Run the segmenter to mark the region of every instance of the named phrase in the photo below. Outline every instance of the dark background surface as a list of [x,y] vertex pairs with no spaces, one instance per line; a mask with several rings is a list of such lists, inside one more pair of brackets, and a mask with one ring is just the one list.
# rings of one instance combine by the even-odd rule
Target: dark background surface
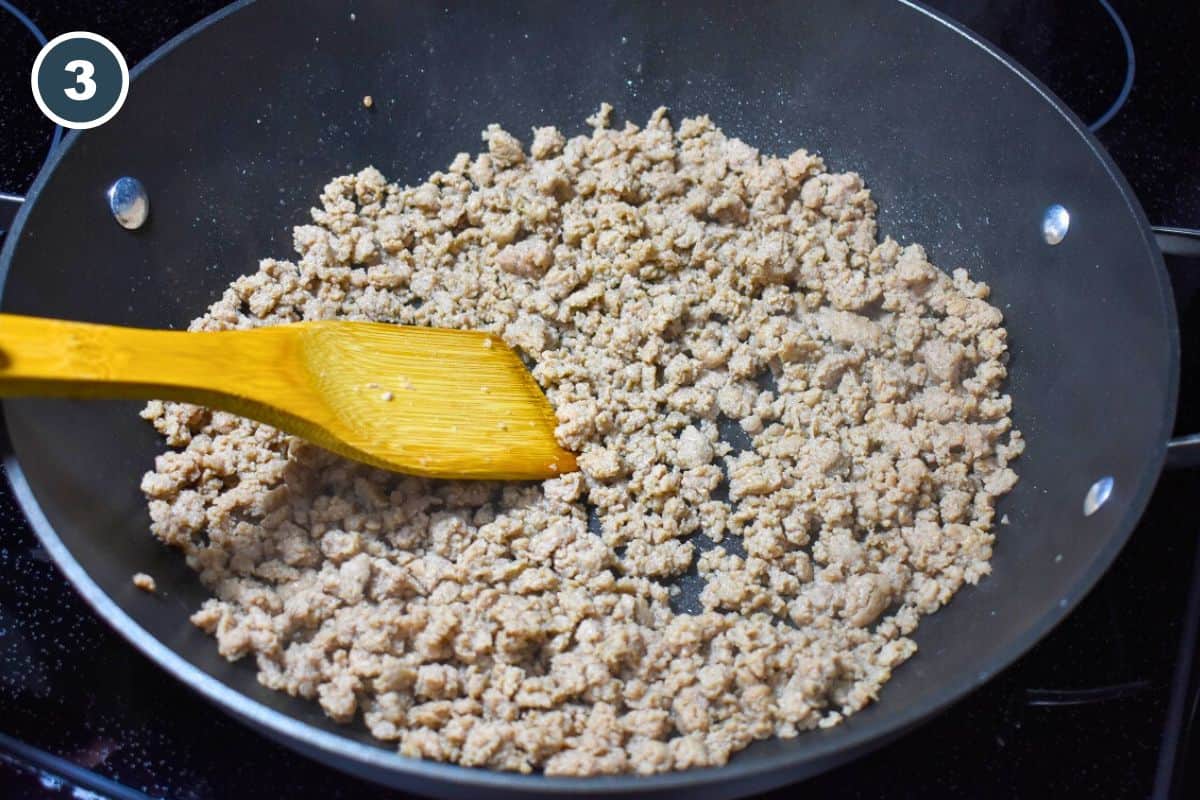
[[[951,710],[885,748],[801,786],[778,791],[779,798],[807,791],[839,797],[973,796],[1139,797],[1166,790],[1171,764],[1200,763],[1200,753],[1182,738],[1187,728],[1168,719],[1176,673],[1190,669],[1191,653],[1178,665],[1189,587],[1197,576],[1194,499],[1200,491],[1200,472],[1166,474],[1140,527],[1108,575],[1062,626],[1022,660]],[[267,793],[297,797],[399,797],[316,765],[250,732],[165,675],[100,622],[66,584],[26,526],[5,485],[0,490],[0,733],[86,768],[131,790],[179,798],[249,797]],[[1198,144],[1200,3],[1115,2],[1131,34],[1137,56],[1137,81],[1126,105],[1098,134],[1135,189],[1153,223],[1200,227],[1200,148]],[[1120,90],[1127,63],[1118,31],[1100,4],[1089,0],[1049,3],[1032,0],[941,0],[932,4],[996,43],[1049,85],[1086,121],[1101,116]],[[106,35],[122,50],[131,67],[165,40],[223,4],[216,2],[145,3],[27,0],[22,6],[49,37],[78,28]],[[29,96],[29,69],[39,46],[14,19],[0,11],[0,191],[25,192],[39,168],[52,131]],[[1183,371],[1179,432],[1200,431],[1200,312],[1200,263],[1170,260],[1183,329]],[[0,796],[43,797],[70,790],[0,749]],[[1177,797],[1200,796],[1197,777],[1175,769]]]

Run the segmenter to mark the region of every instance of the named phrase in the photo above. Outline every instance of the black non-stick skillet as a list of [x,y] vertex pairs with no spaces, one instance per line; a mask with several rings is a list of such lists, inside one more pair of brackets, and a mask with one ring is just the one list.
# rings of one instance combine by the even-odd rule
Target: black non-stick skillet
[[[162,445],[131,404],[32,400],[3,402],[13,447],[5,461],[16,493],[49,553],[100,614],[161,666],[252,726],[334,766],[409,790],[466,797],[558,793],[740,795],[809,776],[879,744],[959,698],[1008,665],[1061,620],[1106,570],[1132,530],[1164,464],[1176,400],[1178,341],[1170,288],[1154,235],[1126,181],[1082,123],[1027,72],[960,27],[909,2],[822,0],[769,3],[397,3],[384,0],[297,3],[238,3],[179,36],[139,65],[124,110],[105,126],[67,137],[33,187],[0,254],[4,312],[157,327],[184,325],[261,256],[289,254],[291,225],[302,222],[327,178],[371,163],[399,182],[414,182],[480,145],[478,132],[491,121],[515,131],[550,123],[575,133],[603,99],[637,123],[665,104],[676,118],[706,112],[725,130],[770,153],[817,150],[832,169],[861,171],[879,204],[881,231],[927,245],[934,262],[987,281],[1008,322],[1015,421],[1028,440],[1017,487],[1000,505],[1011,524],[999,530],[992,575],[923,623],[916,637],[921,650],[884,689],[878,702],[836,728],[754,744],[723,767],[646,778],[630,776],[578,780],[504,774],[403,758],[356,726],[335,726],[315,706],[258,686],[251,664],[224,662],[211,640],[186,622],[206,593],[179,557],[152,538],[138,480]],[[150,222],[134,232],[114,224],[104,192],[121,176],[139,178],[151,198]],[[128,578],[141,569],[171,589],[165,600],[138,592]]]

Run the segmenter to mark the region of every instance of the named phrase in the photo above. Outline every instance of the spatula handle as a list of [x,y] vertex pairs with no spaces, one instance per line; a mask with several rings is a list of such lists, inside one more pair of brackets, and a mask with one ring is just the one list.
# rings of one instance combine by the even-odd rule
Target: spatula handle
[[51,396],[85,398],[177,399],[200,403],[228,396],[247,396],[240,389],[262,378],[256,364],[277,363],[287,342],[284,336],[246,336],[240,331],[195,333],[140,329],[0,314],[0,396]]

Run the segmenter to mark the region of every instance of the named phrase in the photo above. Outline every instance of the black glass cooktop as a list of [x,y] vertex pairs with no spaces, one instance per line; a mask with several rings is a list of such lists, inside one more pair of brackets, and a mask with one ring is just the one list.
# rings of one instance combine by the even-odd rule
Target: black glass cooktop
[[[1200,471],[1165,474],[1140,525],[1114,567],[1072,615],[1028,655],[952,709],[876,752],[808,782],[772,794],[844,797],[1200,797],[1200,744],[1188,738],[1196,703],[1195,623],[1200,617],[1200,569],[1196,543],[1200,514],[1191,501],[1200,495]],[[33,536],[4,484],[0,489],[0,797],[159,797],[203,799],[264,796],[397,798],[403,796],[324,768],[251,732],[161,672],[98,619],[72,591]],[[1085,120],[1105,123],[1097,130],[1155,224],[1200,227],[1200,80],[1200,3],[1113,0],[1129,41],[1103,3],[1089,0],[941,0],[931,3],[1009,52],[1050,86]],[[110,37],[133,64],[176,33],[222,5],[219,1],[18,0],[18,4],[47,36],[84,28]],[[28,72],[39,47],[32,32],[0,2],[0,190],[22,194],[38,171],[54,132],[31,102]],[[1168,258],[1180,308],[1184,360],[1178,432],[1200,432],[1200,262]],[[1137,68],[1128,83],[1130,51]]]

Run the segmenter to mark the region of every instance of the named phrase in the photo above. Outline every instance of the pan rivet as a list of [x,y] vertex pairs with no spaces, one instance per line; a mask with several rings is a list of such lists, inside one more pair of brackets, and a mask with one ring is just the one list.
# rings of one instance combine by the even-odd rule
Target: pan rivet
[[110,186],[106,194],[111,212],[118,223],[126,229],[135,230],[141,227],[147,220],[149,213],[149,200],[144,185],[134,177],[121,177]]
[[1068,232],[1070,224],[1070,215],[1066,208],[1059,204],[1055,204],[1048,207],[1044,213],[1042,223],[1042,232],[1044,240],[1050,245],[1057,245],[1064,240]]
[[1083,504],[1083,513],[1089,517],[1102,507],[1110,498],[1114,483],[1114,479],[1110,476],[1106,476],[1096,481],[1089,489]]

